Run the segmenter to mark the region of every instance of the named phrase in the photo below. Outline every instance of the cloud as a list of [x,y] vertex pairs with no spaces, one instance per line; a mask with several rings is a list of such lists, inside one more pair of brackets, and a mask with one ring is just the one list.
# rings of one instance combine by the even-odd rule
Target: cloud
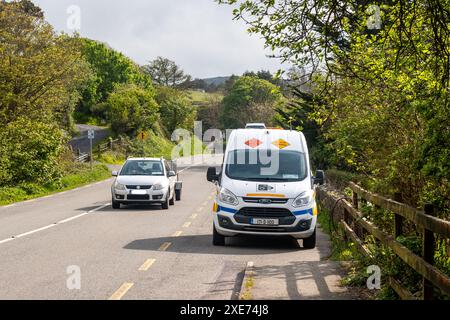
[[250,36],[246,31],[246,27],[243,22],[232,20],[232,8],[228,6],[220,6],[213,0],[96,0],[33,0],[45,11],[47,20],[55,26],[56,30],[70,32],[67,28],[67,8],[74,4],[81,8],[81,35],[90,38],[108,43],[112,47],[122,52],[142,65],[160,55],[174,60],[193,76],[202,78],[221,75],[240,74],[248,70],[270,69],[273,73],[281,67],[278,60],[265,57],[271,53],[264,49],[264,41],[256,35]]

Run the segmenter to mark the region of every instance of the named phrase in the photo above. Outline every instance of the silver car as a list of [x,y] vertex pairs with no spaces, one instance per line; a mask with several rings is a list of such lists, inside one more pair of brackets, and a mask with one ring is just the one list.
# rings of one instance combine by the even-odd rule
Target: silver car
[[181,200],[182,181],[178,181],[178,176],[171,162],[164,159],[152,158],[130,158],[124,164],[120,172],[114,171],[112,175],[117,177],[111,187],[112,197],[112,207],[119,210],[122,204],[160,204],[163,209],[167,209],[177,201]]

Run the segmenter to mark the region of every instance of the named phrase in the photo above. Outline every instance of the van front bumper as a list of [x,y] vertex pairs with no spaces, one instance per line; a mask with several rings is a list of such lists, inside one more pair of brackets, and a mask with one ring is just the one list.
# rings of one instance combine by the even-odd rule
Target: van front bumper
[[232,237],[240,234],[257,235],[290,236],[299,239],[309,238],[314,233],[316,226],[317,218],[315,215],[308,218],[297,221],[290,225],[266,226],[262,226],[238,223],[229,215],[219,213],[215,215],[214,222],[215,227],[218,233],[222,235]]

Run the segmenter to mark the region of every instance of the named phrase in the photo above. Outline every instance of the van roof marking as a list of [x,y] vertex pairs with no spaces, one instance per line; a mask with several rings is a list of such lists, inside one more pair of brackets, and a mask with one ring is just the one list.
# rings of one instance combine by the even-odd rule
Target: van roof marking
[[252,148],[256,148],[262,144],[263,142],[255,138],[254,138],[252,139],[251,139],[245,142],[246,145]]
[[291,145],[288,142],[282,139],[277,139],[279,140],[274,141],[272,144],[280,149],[283,149],[288,147]]

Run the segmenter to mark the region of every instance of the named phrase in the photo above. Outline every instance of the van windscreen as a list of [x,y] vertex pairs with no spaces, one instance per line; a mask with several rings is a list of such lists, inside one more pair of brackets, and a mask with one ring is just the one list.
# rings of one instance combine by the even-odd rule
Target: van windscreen
[[229,178],[237,180],[252,181],[281,182],[292,182],[304,180],[307,176],[307,167],[305,154],[300,152],[282,150],[278,151],[270,150],[254,150],[244,149],[242,150],[235,150],[230,152],[227,157],[225,173]]

